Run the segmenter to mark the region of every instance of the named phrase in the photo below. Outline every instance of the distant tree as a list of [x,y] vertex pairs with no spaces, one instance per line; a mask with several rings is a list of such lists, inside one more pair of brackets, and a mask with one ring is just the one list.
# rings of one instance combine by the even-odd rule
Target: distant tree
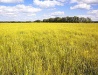
[[54,18],[49,18],[49,22],[54,22]]
[[62,20],[63,19],[59,17],[55,17],[57,18],[54,18],[54,22],[61,22]]
[[63,17],[61,21],[62,22],[67,22],[67,18],[65,17]]
[[[68,17],[61,17],[63,18],[59,17],[51,18],[47,19],[43,19],[43,22],[57,22],[70,23],[88,23],[93,21],[91,19],[87,17],[88,18],[80,17],[80,18],[76,16],[72,17],[66,16]],[[42,22],[38,20],[37,20],[34,22]]]
[[75,23],[79,23],[79,17],[75,16],[72,18],[74,19],[73,22]]
[[66,17],[66,22],[69,23],[69,16]]
[[49,19],[43,19],[43,22],[49,22]]
[[79,22],[82,23],[84,18],[82,16],[80,19],[79,17]]
[[87,17],[87,23],[90,23],[91,22],[91,18]]
[[25,21],[26,23],[30,23],[32,21]]
[[43,19],[43,22],[46,22],[47,19]]
[[41,22],[41,20],[36,20],[33,22]]
[[82,17],[80,19],[79,17],[79,22],[82,23],[86,23],[87,19],[86,21],[86,18]]

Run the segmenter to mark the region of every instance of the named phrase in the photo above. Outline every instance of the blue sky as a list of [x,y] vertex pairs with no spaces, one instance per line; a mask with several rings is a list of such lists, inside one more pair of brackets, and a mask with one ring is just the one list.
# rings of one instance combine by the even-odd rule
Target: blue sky
[[89,17],[93,20],[98,20],[98,0],[0,0],[0,21],[33,21],[39,19],[41,20],[46,18],[55,17],[59,17],[74,16],[85,17]]

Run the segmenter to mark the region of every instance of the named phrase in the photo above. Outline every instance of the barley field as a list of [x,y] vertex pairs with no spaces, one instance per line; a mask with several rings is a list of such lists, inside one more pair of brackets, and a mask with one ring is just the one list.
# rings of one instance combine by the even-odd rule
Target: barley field
[[98,23],[69,23],[71,24],[67,23],[0,23],[0,75],[98,75]]

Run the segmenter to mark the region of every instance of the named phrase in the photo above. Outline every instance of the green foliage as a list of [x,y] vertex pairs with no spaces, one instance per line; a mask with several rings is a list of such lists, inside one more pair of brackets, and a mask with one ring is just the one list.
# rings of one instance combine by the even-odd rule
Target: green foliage
[[8,23],[1,24],[3,23],[0,24],[0,75],[98,75],[98,24],[79,24],[77,23],[73,25],[73,22],[72,24],[58,23],[49,23],[51,24],[43,23],[12,23],[14,24]]
[[33,22],[41,22],[41,20],[36,20]]
[[71,17],[67,16],[68,17],[61,17],[63,18],[57,17],[55,18],[43,19],[43,22],[59,22],[62,23],[60,22],[67,23],[91,23],[93,21],[91,19],[87,17],[88,18],[73,16],[75,17]]

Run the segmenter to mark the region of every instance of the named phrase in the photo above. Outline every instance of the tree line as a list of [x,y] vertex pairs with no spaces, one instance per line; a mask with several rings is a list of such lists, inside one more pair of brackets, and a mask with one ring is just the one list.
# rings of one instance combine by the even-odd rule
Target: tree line
[[88,18],[73,16],[75,17],[57,17],[53,18],[43,19],[42,21],[40,20],[33,21],[36,22],[57,22],[58,24],[58,22],[62,23],[60,22],[65,23],[91,23],[92,22],[91,18],[87,17]]
[[41,20],[29,21],[0,21],[0,23],[30,23],[37,22],[41,22],[44,23],[42,22],[51,23],[98,23],[98,21],[92,21],[91,18],[87,17],[88,18],[73,16],[75,17],[71,17],[67,16],[68,17],[58,17],[45,19]]

